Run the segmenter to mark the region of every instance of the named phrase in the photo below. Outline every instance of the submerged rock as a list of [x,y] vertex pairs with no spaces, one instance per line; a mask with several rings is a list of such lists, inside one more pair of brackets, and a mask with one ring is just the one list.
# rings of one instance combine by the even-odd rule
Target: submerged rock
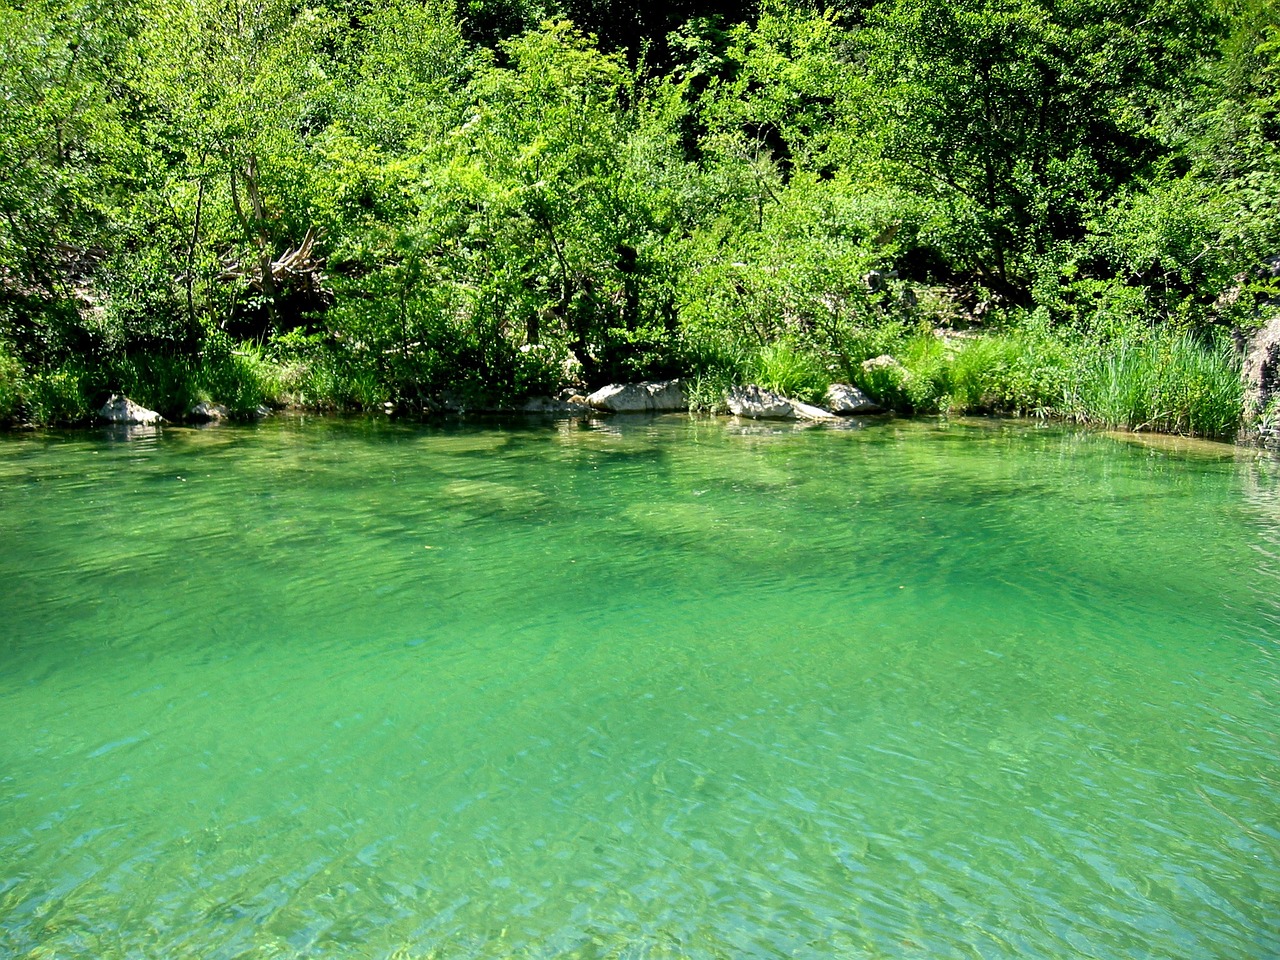
[[881,408],[863,392],[854,386],[847,384],[833,384],[828,388],[825,399],[827,407],[834,413],[840,415],[849,415],[880,412]]
[[592,408],[617,413],[654,413],[684,411],[688,406],[679,380],[626,384],[613,384],[600,388],[585,399]]
[[534,397],[527,400],[520,408],[521,412],[533,414],[542,414],[580,416],[585,416],[591,412],[591,408],[579,398],[571,399],[566,399],[547,397]]
[[221,404],[205,401],[201,401],[187,411],[186,418],[191,421],[204,423],[225,420],[231,416],[227,407]]
[[151,425],[162,423],[164,419],[159,413],[145,408],[135,403],[126,397],[112,394],[98,413],[100,418],[112,423]]

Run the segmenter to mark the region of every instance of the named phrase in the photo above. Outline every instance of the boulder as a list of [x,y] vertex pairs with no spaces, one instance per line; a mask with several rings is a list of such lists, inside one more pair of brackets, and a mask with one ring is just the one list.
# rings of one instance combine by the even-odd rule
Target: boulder
[[114,423],[152,425],[161,423],[165,420],[159,413],[145,408],[122,396],[112,394],[104,405],[99,411],[99,418]]
[[793,402],[778,394],[763,389],[756,385],[730,387],[726,397],[726,403],[734,415],[755,419],[795,419],[797,415]]
[[223,405],[202,400],[187,411],[186,418],[191,421],[203,423],[226,420],[230,415],[228,408]]
[[783,396],[755,385],[733,386],[726,395],[726,404],[735,415],[752,419],[797,420],[832,420],[836,417],[828,410]]
[[1244,408],[1246,428],[1255,424],[1262,428],[1259,432],[1263,440],[1270,441],[1270,430],[1274,430],[1276,424],[1259,422],[1269,410],[1273,409],[1280,394],[1280,315],[1277,315],[1253,336],[1246,348],[1242,372],[1244,383]]
[[834,413],[840,415],[850,415],[880,412],[881,408],[863,392],[854,386],[847,384],[833,384],[828,388],[825,399],[827,407]]
[[592,408],[617,413],[652,413],[684,411],[688,408],[679,380],[647,382],[631,384],[613,384],[600,388],[585,399]]

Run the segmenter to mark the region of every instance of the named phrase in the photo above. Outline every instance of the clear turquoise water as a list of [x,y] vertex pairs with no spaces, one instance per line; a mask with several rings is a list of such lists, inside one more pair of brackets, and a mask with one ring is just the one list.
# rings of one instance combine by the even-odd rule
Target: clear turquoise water
[[1230,446],[1149,447],[1096,434],[1011,423],[878,423],[853,431],[777,429],[675,419],[445,428],[288,419],[250,428],[2,437],[0,454],[0,956],[81,958],[578,957],[1262,958],[1280,956],[1280,646],[1280,463]]

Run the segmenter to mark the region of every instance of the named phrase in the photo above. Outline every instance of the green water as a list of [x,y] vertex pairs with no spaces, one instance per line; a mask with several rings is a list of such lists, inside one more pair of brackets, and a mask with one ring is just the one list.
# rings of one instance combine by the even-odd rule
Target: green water
[[1151,448],[1097,434],[1008,423],[879,423],[855,430],[793,430],[674,419],[444,428],[290,419],[250,428],[0,437],[0,956],[80,958],[580,957],[1257,958],[1280,956],[1280,601],[1280,462],[1227,447]]

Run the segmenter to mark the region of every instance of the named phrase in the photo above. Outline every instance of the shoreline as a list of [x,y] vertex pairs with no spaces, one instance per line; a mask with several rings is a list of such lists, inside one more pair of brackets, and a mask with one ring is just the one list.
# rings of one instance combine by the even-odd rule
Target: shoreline
[[194,432],[243,430],[274,422],[314,420],[395,424],[407,426],[492,427],[514,424],[547,425],[574,422],[585,424],[627,423],[677,419],[771,429],[776,433],[815,430],[858,430],[894,422],[943,425],[990,426],[1006,423],[1038,428],[1063,427],[1165,452],[1222,454],[1228,450],[1280,454],[1280,437],[1243,437],[1227,440],[1151,430],[1132,430],[1060,417],[1040,417],[998,412],[949,414],[941,413],[906,414],[890,411],[817,420],[754,418],[725,413],[678,411],[646,412],[610,412],[598,410],[575,414],[514,409],[480,409],[440,412],[417,416],[396,412],[323,410],[297,405],[286,405],[262,416],[197,422],[181,420],[149,424],[114,423],[102,420],[63,424],[21,424],[0,426],[0,436],[31,436],[46,433],[89,434],[95,432],[126,434],[128,439],[157,436],[166,431]]

